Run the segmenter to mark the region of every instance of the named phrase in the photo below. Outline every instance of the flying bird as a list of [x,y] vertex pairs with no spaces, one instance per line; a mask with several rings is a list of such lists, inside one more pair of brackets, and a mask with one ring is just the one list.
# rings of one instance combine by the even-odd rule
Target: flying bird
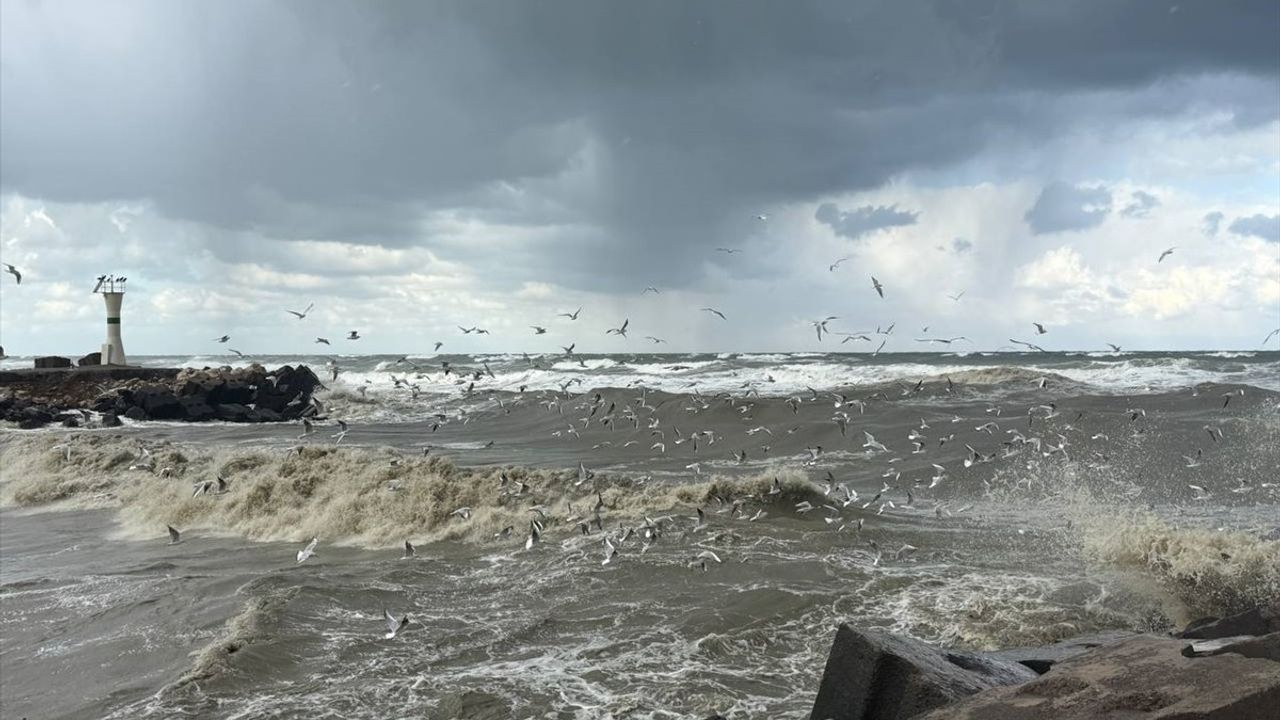
[[580,306],[577,310],[572,313],[561,313],[557,316],[562,317],[566,317],[572,320],[577,320],[582,308]]
[[436,341],[434,344],[433,352],[437,352],[443,345],[444,343],[440,341]]
[[404,540],[404,551],[401,559],[409,559],[414,557],[416,553],[415,547],[414,547],[409,540]]
[[827,323],[830,321],[839,318],[836,316],[829,316],[824,319],[820,320],[811,321],[811,323],[815,328],[819,342],[821,341],[824,332],[830,335],[830,332],[827,327]]
[[651,286],[647,286],[642,292],[642,296],[647,293],[651,292],[655,294],[659,294],[659,290],[655,287]]
[[384,639],[391,639],[411,621],[407,614],[399,619],[395,618],[390,612],[384,609],[384,617],[389,631],[384,635]]
[[316,344],[322,344],[329,345],[331,344],[329,340],[325,338],[321,337],[317,337],[315,341]]
[[718,310],[710,307],[705,307],[700,310],[712,313],[718,316],[722,319],[727,320],[724,314]]
[[360,336],[357,330],[353,330],[349,332],[349,333],[346,339],[349,340],[359,340]]
[[534,330],[534,334],[537,335],[546,334],[546,328],[539,326],[529,326]]
[[229,352],[234,354],[239,357],[243,359],[244,355],[242,352],[232,348],[228,348]]
[[1121,346],[1111,343],[1106,343],[1113,351],[1118,353],[1121,352]]
[[309,312],[313,309],[315,303],[311,303],[301,312],[290,310],[285,311],[295,316],[300,320],[305,318]]
[[1035,326],[1036,330],[1036,334],[1041,335],[1046,334],[1047,331],[1042,324],[1037,322],[1031,323]]
[[715,248],[715,252],[721,252],[727,254],[741,253],[741,249],[734,248],[719,247]]
[[1280,329],[1275,329],[1270,332],[1264,339],[1262,343],[1264,345],[1268,343],[1270,339],[1280,333]]
[[224,335],[219,338],[215,338],[214,341],[220,343],[226,343],[232,338],[228,335]]
[[172,545],[181,542],[180,535],[180,531],[179,531],[171,525],[167,526],[168,533],[170,540],[169,544]]
[[1010,339],[1010,342],[1027,347],[1027,348],[1041,352],[1047,352],[1045,349],[1037,345],[1026,342],[1013,339]]
[[1163,251],[1160,255],[1157,262],[1162,262],[1167,256],[1172,255],[1177,246],[1171,247]]
[[296,564],[301,564],[309,558],[313,556],[316,547],[318,543],[318,538],[313,537],[309,544],[303,549],[297,552],[297,556]]
[[958,293],[954,295],[948,295],[948,297],[954,301],[958,302],[965,294],[967,290],[963,290]]
[[14,276],[16,281],[16,284],[21,285],[22,275],[18,269],[11,264],[5,263],[5,272],[6,272]]
[[873,276],[871,276],[873,287],[878,294],[882,300],[884,297],[883,286],[878,279]]
[[757,214],[754,218],[758,221],[767,221],[768,219],[768,215],[764,214]]
[[836,259],[829,267],[829,272],[834,272],[839,266],[841,264],[849,259],[847,256]]
[[655,344],[660,344],[667,342],[665,340],[654,336],[645,336],[645,340],[646,338]]
[[624,323],[620,327],[607,330],[605,334],[616,334],[626,339],[627,329],[629,323],[629,319],[624,319]]

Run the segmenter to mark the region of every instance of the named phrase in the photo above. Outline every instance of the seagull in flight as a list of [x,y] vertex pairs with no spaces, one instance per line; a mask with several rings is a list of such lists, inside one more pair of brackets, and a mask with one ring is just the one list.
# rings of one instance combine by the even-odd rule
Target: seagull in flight
[[404,540],[404,551],[401,559],[409,559],[414,557],[416,553],[415,547],[414,547],[409,540]]
[[1264,339],[1262,343],[1264,345],[1271,340],[1270,339],[1280,333],[1280,329],[1275,329],[1270,332]]
[[648,286],[642,290],[642,296],[647,293],[651,292],[655,294],[660,294],[658,289],[652,286]]
[[360,336],[357,330],[353,330],[349,332],[349,333],[346,339],[349,340],[359,340]]
[[537,335],[545,334],[547,332],[545,327],[538,326],[529,326],[534,330],[534,334]]
[[882,300],[884,297],[883,286],[878,279],[873,276],[871,276],[873,287],[878,294]]
[[717,247],[715,248],[716,252],[721,252],[727,254],[741,253],[741,250],[736,248]]
[[834,272],[839,266],[841,264],[850,258],[846,256],[836,259],[829,267],[829,272]]
[[1046,334],[1047,331],[1042,324],[1037,322],[1031,323],[1035,326],[1036,330],[1036,334],[1041,335]]
[[838,319],[838,316],[829,316],[824,319],[812,321],[809,323],[814,326],[817,334],[818,340],[821,341],[824,332],[830,335],[830,332],[827,327],[827,323],[832,320]]
[[297,556],[296,564],[301,564],[309,558],[313,556],[316,547],[318,543],[318,538],[313,537],[309,544],[303,549],[298,551]]
[[1157,262],[1161,262],[1168,256],[1172,254],[1177,249],[1175,245],[1175,247],[1171,247],[1163,251],[1160,255]]
[[561,313],[557,316],[562,317],[566,317],[571,320],[577,320],[582,308],[580,306],[577,310],[572,313]]
[[325,338],[321,337],[317,337],[315,341],[316,344],[322,344],[329,345],[331,344],[329,340]]
[[224,335],[219,338],[215,338],[214,341],[220,343],[226,343],[231,339],[229,335]]
[[757,221],[767,221],[768,219],[768,215],[764,214],[758,214],[754,216]]
[[384,618],[388,627],[388,631],[383,639],[391,639],[411,621],[407,614],[399,619],[395,618],[390,612],[384,609]]
[[657,337],[651,336],[645,336],[645,339],[649,340],[655,344],[661,344],[666,342],[665,340]]
[[181,541],[180,537],[181,533],[176,529],[172,525],[167,526],[168,533],[170,540],[169,544],[172,545],[177,544]]
[[957,303],[965,294],[967,290],[961,290],[960,292],[954,295],[948,295],[949,298]]
[[433,352],[438,352],[438,350],[442,347],[444,343],[440,341],[436,341],[434,344]]
[[605,334],[616,334],[626,339],[627,329],[629,323],[629,319],[624,319],[624,323],[620,327],[607,330]]
[[1121,346],[1111,343],[1106,343],[1113,351],[1118,353],[1121,352]]
[[1034,350],[1041,352],[1047,352],[1044,348],[1030,343],[1013,339],[1010,339],[1009,341],[1016,344],[1021,345]]
[[718,316],[723,320],[727,320],[724,314],[718,310],[710,307],[705,307],[700,310],[712,313]]
[[305,318],[309,312],[313,309],[315,303],[311,303],[301,312],[290,310],[285,311],[295,316],[300,320]]
[[959,336],[951,338],[920,338],[916,339],[916,342],[938,343],[943,344],[950,344],[956,341],[964,340],[969,341],[968,337],[962,336]]
[[228,348],[229,352],[234,354],[243,359],[244,355],[242,352],[232,348]]
[[5,272],[6,272],[14,276],[16,281],[16,284],[21,285],[22,275],[18,269],[11,264],[5,263]]

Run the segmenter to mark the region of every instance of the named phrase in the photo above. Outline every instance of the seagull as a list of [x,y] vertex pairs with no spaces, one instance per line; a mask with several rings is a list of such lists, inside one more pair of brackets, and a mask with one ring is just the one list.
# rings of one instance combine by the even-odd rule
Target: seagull
[[841,264],[850,258],[846,256],[836,259],[829,267],[829,272],[834,272],[839,266]]
[[357,330],[353,330],[349,332],[349,333],[346,339],[349,340],[359,340],[360,336]]
[[1264,339],[1262,343],[1264,345],[1271,340],[1270,339],[1280,333],[1280,329],[1275,329],[1270,332]]
[[287,310],[285,311],[295,316],[300,320],[305,318],[309,312],[313,309],[314,303],[307,305],[307,308],[300,312],[291,310]]
[[1163,251],[1160,255],[1157,262],[1162,262],[1167,256],[1172,255],[1177,246],[1171,247]]
[[605,557],[601,564],[606,565],[610,563],[614,557],[618,556],[618,550],[612,543],[610,539],[607,536],[604,540],[605,552]]
[[873,276],[871,276],[873,287],[882,299],[884,298],[883,285]]
[[657,288],[652,286],[648,286],[642,290],[642,296],[647,293],[652,292],[655,294],[660,294]]
[[546,328],[539,326],[534,326],[529,326],[534,330],[534,334],[537,335],[546,334]]
[[1041,335],[1046,334],[1047,331],[1042,324],[1037,322],[1031,323],[1035,326],[1036,330],[1036,334]]
[[224,343],[228,342],[231,339],[229,335],[224,335],[219,338],[214,339],[215,342]]
[[444,343],[440,341],[436,341],[434,344],[433,352],[437,352],[443,345]]
[[954,301],[957,302],[963,297],[967,290],[963,290],[958,293],[954,295],[948,295],[949,298]]
[[722,253],[729,254],[740,253],[741,251],[740,249],[734,248],[716,247],[715,250]]
[[316,547],[318,543],[318,538],[313,537],[309,544],[303,549],[297,552],[297,556],[296,564],[301,564],[309,558],[313,556]]
[[564,351],[565,355],[572,355],[576,346],[576,343],[574,343],[569,346],[561,346]]
[[712,313],[718,316],[722,319],[727,320],[724,314],[718,310],[710,307],[705,307],[700,310]]
[[384,617],[388,628],[388,632],[383,639],[391,639],[395,637],[398,631],[402,629],[411,621],[407,613],[404,617],[397,619],[384,609]]
[[629,319],[624,319],[624,323],[620,327],[607,330],[605,334],[615,334],[625,338],[627,332],[627,328],[629,324]]
[[232,348],[228,348],[229,352],[230,352],[236,355],[241,358],[243,358],[244,354],[240,351]]
[[758,221],[767,221],[768,219],[768,215],[764,214],[757,214],[754,218]]
[[468,506],[464,506],[457,509],[448,514],[451,516],[455,516],[459,517],[463,520],[469,520],[472,512],[472,508]]
[[815,328],[819,342],[821,340],[824,332],[830,334],[830,332],[827,328],[827,323],[832,320],[839,319],[835,316],[829,316],[824,319],[820,320],[811,321],[811,323]]
[[1034,350],[1041,352],[1047,352],[1044,348],[1027,342],[1010,339],[1010,342],[1020,345],[1022,345]]
[[5,272],[6,272],[14,276],[16,281],[16,284],[21,285],[22,275],[15,266],[11,264],[5,263]]
[[577,320],[582,307],[577,308],[579,309],[571,313],[560,313],[557,317],[566,317],[571,320]]
[[167,528],[170,540],[169,544],[172,545],[177,544],[181,542],[180,537],[180,531],[179,531],[170,525]]
[[331,344],[329,340],[325,338],[321,337],[317,337],[315,341],[316,344],[322,344],[329,345]]
[[539,528],[539,523],[535,520],[531,520],[529,533],[526,540],[525,547],[526,550],[530,550],[540,541],[541,531]]
[[645,336],[645,338],[651,341],[655,344],[665,343],[666,341],[660,338],[653,336]]
[[1118,345],[1111,343],[1106,343],[1113,351],[1118,353],[1121,352],[1121,347]]
[[916,342],[924,342],[933,343],[950,344],[957,341],[963,340],[968,341],[969,339],[963,335],[951,338],[920,338],[916,339]]

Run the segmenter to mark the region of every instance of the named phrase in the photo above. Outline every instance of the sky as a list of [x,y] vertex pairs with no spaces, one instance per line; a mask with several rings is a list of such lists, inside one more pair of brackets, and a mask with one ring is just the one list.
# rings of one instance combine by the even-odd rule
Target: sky
[[[129,277],[122,327],[130,354],[363,352],[396,353],[505,351],[684,352],[871,350],[866,342],[817,337],[810,322],[831,316],[830,330],[853,333],[897,323],[885,352],[943,348],[915,340],[964,336],[953,348],[992,350],[1019,338],[1052,349],[1256,349],[1280,321],[1280,5],[1271,0],[1083,0],[620,2],[604,0],[370,2],[4,1],[0,6],[0,257],[24,276],[0,275],[0,342],[9,355],[90,353],[104,340],[104,308],[90,290],[100,273]],[[628,320],[628,337],[604,333]],[[304,320],[286,313],[315,305]],[[578,321],[556,316],[582,308]]]

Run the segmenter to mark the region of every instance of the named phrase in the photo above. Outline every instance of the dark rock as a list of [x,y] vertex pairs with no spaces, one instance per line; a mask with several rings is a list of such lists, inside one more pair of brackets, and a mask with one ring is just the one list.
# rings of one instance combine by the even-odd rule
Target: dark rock
[[1260,608],[1254,608],[1244,612],[1223,618],[1208,618],[1192,622],[1178,637],[1186,639],[1211,639],[1245,635],[1263,635],[1273,632],[1280,632],[1280,617],[1269,613],[1264,613]]
[[1185,657],[1211,656],[1226,653],[1232,653],[1251,658],[1262,658],[1280,662],[1280,631],[1259,637],[1251,636],[1241,636],[1208,640],[1196,640],[1184,647],[1181,654]]
[[1039,674],[1044,674],[1055,664],[1071,657],[1082,654],[1094,648],[1114,644],[1133,637],[1138,633],[1126,631],[1113,631],[1079,636],[1046,646],[1009,649],[986,653],[986,657],[992,657],[1000,660],[1020,663]]
[[215,404],[234,404],[249,405],[254,401],[255,391],[248,383],[236,381],[230,381],[214,386],[209,392],[209,402]]
[[281,415],[269,409],[263,408],[257,408],[256,412],[261,422],[278,422],[282,420]]
[[76,428],[80,427],[80,422],[77,417],[69,415],[59,416],[61,425],[67,428]]
[[183,419],[194,422],[200,422],[214,419],[216,415],[214,408],[205,402],[203,398],[195,396],[181,398],[179,402],[182,408]]
[[79,359],[77,363],[78,366],[83,367],[94,366],[101,365],[101,352],[94,352],[86,355]]
[[911,717],[988,688],[1024,682],[1037,677],[1033,671],[1017,663],[968,653],[946,651],[919,641],[882,632],[856,630],[842,623],[836,635],[811,715],[811,720],[890,720]]
[[118,416],[115,412],[107,412],[102,414],[101,419],[101,423],[103,427],[118,427],[122,424]]
[[1181,652],[1185,641],[1141,634],[1133,638],[1094,649],[1056,664],[1050,673],[1017,687],[996,687],[926,713],[918,720],[1094,720],[1102,718],[1142,718],[1146,720],[1239,720],[1273,718],[1280,703],[1280,663],[1228,653],[1209,657],[1184,657]]
[[175,420],[184,418],[184,411],[183,406],[172,391],[165,389],[154,389],[140,395],[140,404],[152,420]]
[[44,357],[38,357],[34,359],[34,368],[41,369],[70,368],[72,364],[68,358],[59,356],[46,356]]
[[49,408],[42,406],[27,406],[17,413],[17,420],[19,429],[34,429],[42,427],[46,425],[54,420],[54,412]]
[[238,404],[221,404],[213,407],[217,419],[232,422],[250,422],[253,415],[251,409],[246,406]]
[[131,406],[122,415],[124,418],[135,421],[145,421],[149,419],[148,415],[144,409],[138,406]]

